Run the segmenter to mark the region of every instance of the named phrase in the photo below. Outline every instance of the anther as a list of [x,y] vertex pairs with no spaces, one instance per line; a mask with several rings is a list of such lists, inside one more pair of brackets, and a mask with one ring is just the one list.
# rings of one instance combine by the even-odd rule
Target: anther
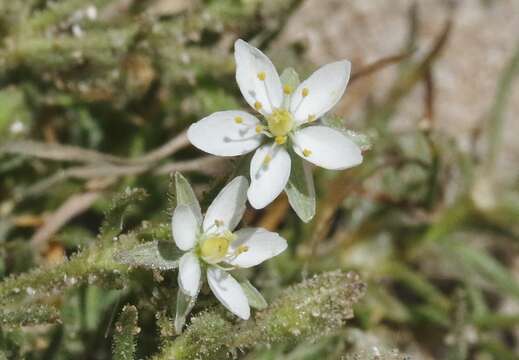
[[254,108],[259,111],[262,107],[262,106],[261,102],[257,101],[254,103]]
[[303,151],[303,155],[306,157],[310,156],[312,153],[312,151],[308,149],[304,149]]
[[258,73],[257,76],[260,81],[264,81],[266,78],[266,73],[263,71],[262,71]]
[[268,165],[271,161],[272,160],[272,156],[267,154],[264,159],[263,162],[264,165]]
[[283,90],[286,95],[290,95],[293,91],[293,90],[291,86],[287,84],[286,83],[283,87]]
[[243,118],[239,116],[236,116],[234,119],[235,123],[238,124],[242,124],[243,122]]
[[236,249],[235,254],[238,255],[239,255],[248,251],[249,249],[249,247],[245,245],[241,245]]
[[287,137],[288,136],[277,136],[275,137],[275,141],[278,145],[282,145],[286,143]]
[[261,125],[256,125],[255,131],[259,134],[260,133],[264,130],[264,127]]
[[302,91],[302,96],[305,97],[309,95],[309,89],[307,88],[303,88]]

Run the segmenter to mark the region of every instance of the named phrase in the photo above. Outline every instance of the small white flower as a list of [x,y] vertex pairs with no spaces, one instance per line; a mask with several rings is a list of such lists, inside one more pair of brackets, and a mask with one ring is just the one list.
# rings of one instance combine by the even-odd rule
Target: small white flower
[[246,228],[233,232],[243,215],[247,198],[246,192],[249,185],[246,177],[240,176],[234,179],[222,189],[209,207],[203,219],[198,204],[194,206],[180,205],[175,208],[172,219],[172,229],[174,240],[178,248],[186,252],[180,257],[178,280],[180,289],[186,294],[192,297],[197,297],[202,283],[202,271],[206,271],[209,286],[216,297],[227,309],[242,319],[248,319],[250,315],[250,308],[247,298],[238,281],[231,276],[227,271],[237,268],[248,268],[259,264],[283,252],[287,247],[287,241],[277,234],[260,228]]
[[261,120],[246,112],[237,110],[217,112],[191,125],[188,131],[188,137],[192,144],[203,151],[220,156],[236,156],[245,154],[257,149],[250,164],[251,185],[248,190],[248,200],[255,209],[263,208],[274,200],[284,189],[290,176],[291,166],[291,159],[286,147],[291,146],[296,154],[308,161],[325,169],[338,170],[344,169],[360,164],[362,160],[361,150],[356,144],[339,131],[317,123],[318,119],[331,109],[341,99],[349,80],[351,64],[345,60],[327,64],[316,71],[295,89],[282,85],[280,78],[272,62],[258,49],[239,39],[235,43],[236,79],[242,94],[249,105],[262,115]]

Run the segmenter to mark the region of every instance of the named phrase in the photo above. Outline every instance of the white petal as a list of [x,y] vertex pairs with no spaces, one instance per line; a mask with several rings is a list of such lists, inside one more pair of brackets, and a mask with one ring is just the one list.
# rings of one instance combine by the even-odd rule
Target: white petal
[[178,283],[183,292],[192,297],[196,297],[200,287],[201,273],[201,269],[198,258],[191,252],[186,252],[181,258],[179,264]]
[[[258,119],[247,112],[234,110],[235,111],[224,111],[214,113],[194,123],[189,127],[187,135],[190,142],[196,147],[210,154],[221,156],[236,156],[245,154],[257,148],[261,144],[262,135],[256,133],[255,126],[260,123]],[[236,123],[237,116],[243,123]]]
[[[344,93],[350,76],[351,62],[344,60],[325,65],[313,73],[310,77],[300,84],[294,93],[291,98],[290,110],[298,123],[305,122],[311,116],[318,118],[327,112],[340,100]],[[305,87],[308,91],[308,95],[304,98],[302,94]]]
[[195,246],[197,234],[200,225],[190,206],[186,205],[180,205],[175,208],[172,219],[172,234],[177,247],[184,251],[189,250]]
[[[250,204],[257,209],[263,208],[273,201],[283,190],[290,176],[291,160],[287,151],[282,147],[278,146],[272,151],[272,144],[266,144],[259,148],[255,153],[251,161],[250,170],[251,184],[247,193]],[[271,160],[266,165],[265,160],[267,155],[271,156]]]
[[245,228],[235,232],[237,239],[232,242],[230,251],[234,251],[240,246],[247,246],[248,250],[239,255],[231,261],[228,261],[229,264],[244,268],[252,267],[261,263],[264,261],[276,256],[282,252],[287,248],[287,241],[276,233],[259,228]]
[[[362,156],[360,148],[351,140],[339,131],[325,126],[310,126],[294,132],[294,151],[300,156],[306,160],[318,166],[332,170],[340,170],[355,166],[362,162]],[[308,156],[303,155],[305,150],[309,150]]]
[[[282,103],[283,97],[282,85],[278,73],[269,58],[258,49],[250,45],[239,38],[235,43],[236,79],[242,94],[251,107],[255,108],[255,102],[260,102],[262,106],[259,111],[263,114],[270,114],[274,108],[280,107]],[[263,81],[258,78],[259,73],[264,73],[265,77]]]
[[250,308],[246,297],[239,283],[230,275],[226,272],[215,267],[208,267],[207,274],[208,283],[212,291],[219,301],[230,311],[239,317],[245,320],[249,319],[250,315]]
[[246,208],[248,181],[244,176],[238,176],[225,186],[219,193],[208,208],[203,224],[204,231],[207,231],[209,228],[214,226],[216,220],[223,222],[222,227],[227,230],[232,231],[237,225],[241,219]]

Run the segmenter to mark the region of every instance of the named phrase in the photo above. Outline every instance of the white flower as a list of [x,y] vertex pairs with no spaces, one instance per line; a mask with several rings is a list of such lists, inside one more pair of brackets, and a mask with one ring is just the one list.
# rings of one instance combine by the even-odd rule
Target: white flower
[[172,219],[172,229],[174,240],[178,248],[186,252],[180,257],[178,280],[180,289],[186,294],[192,297],[196,297],[202,284],[202,272],[206,271],[209,286],[216,297],[227,309],[242,319],[248,319],[250,315],[250,308],[247,298],[238,281],[231,276],[227,271],[237,268],[246,268],[254,266],[283,252],[287,247],[287,241],[277,234],[260,228],[246,228],[233,232],[241,219],[246,207],[246,192],[249,185],[246,177],[240,176],[234,179],[222,189],[209,207],[203,219],[199,205],[180,205],[175,208]]
[[255,209],[263,208],[275,199],[284,189],[290,176],[291,160],[287,147],[292,147],[295,153],[307,161],[326,169],[337,170],[344,169],[360,164],[362,160],[361,150],[357,145],[339,131],[320,124],[316,121],[333,107],[341,98],[346,88],[349,78],[351,65],[349,61],[343,60],[325,65],[316,71],[295,89],[282,85],[280,78],[272,62],[258,49],[239,39],[235,43],[236,79],[242,94],[249,105],[262,115],[261,120],[246,112],[237,110],[216,112],[191,125],[188,131],[188,137],[192,144],[203,151],[220,156],[233,156],[242,155],[257,149],[250,164],[250,172],[251,184],[248,190],[248,200]]

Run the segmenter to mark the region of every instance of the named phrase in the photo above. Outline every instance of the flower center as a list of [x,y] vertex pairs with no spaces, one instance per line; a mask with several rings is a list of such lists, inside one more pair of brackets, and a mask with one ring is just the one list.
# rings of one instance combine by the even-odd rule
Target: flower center
[[235,239],[235,235],[227,231],[222,234],[214,235],[204,240],[200,248],[200,255],[206,262],[211,263],[217,263],[221,261],[227,254],[229,247],[230,243]]
[[281,137],[285,136],[292,130],[294,122],[292,115],[288,110],[284,109],[275,109],[271,115],[267,117],[268,128],[271,134],[276,137]]

